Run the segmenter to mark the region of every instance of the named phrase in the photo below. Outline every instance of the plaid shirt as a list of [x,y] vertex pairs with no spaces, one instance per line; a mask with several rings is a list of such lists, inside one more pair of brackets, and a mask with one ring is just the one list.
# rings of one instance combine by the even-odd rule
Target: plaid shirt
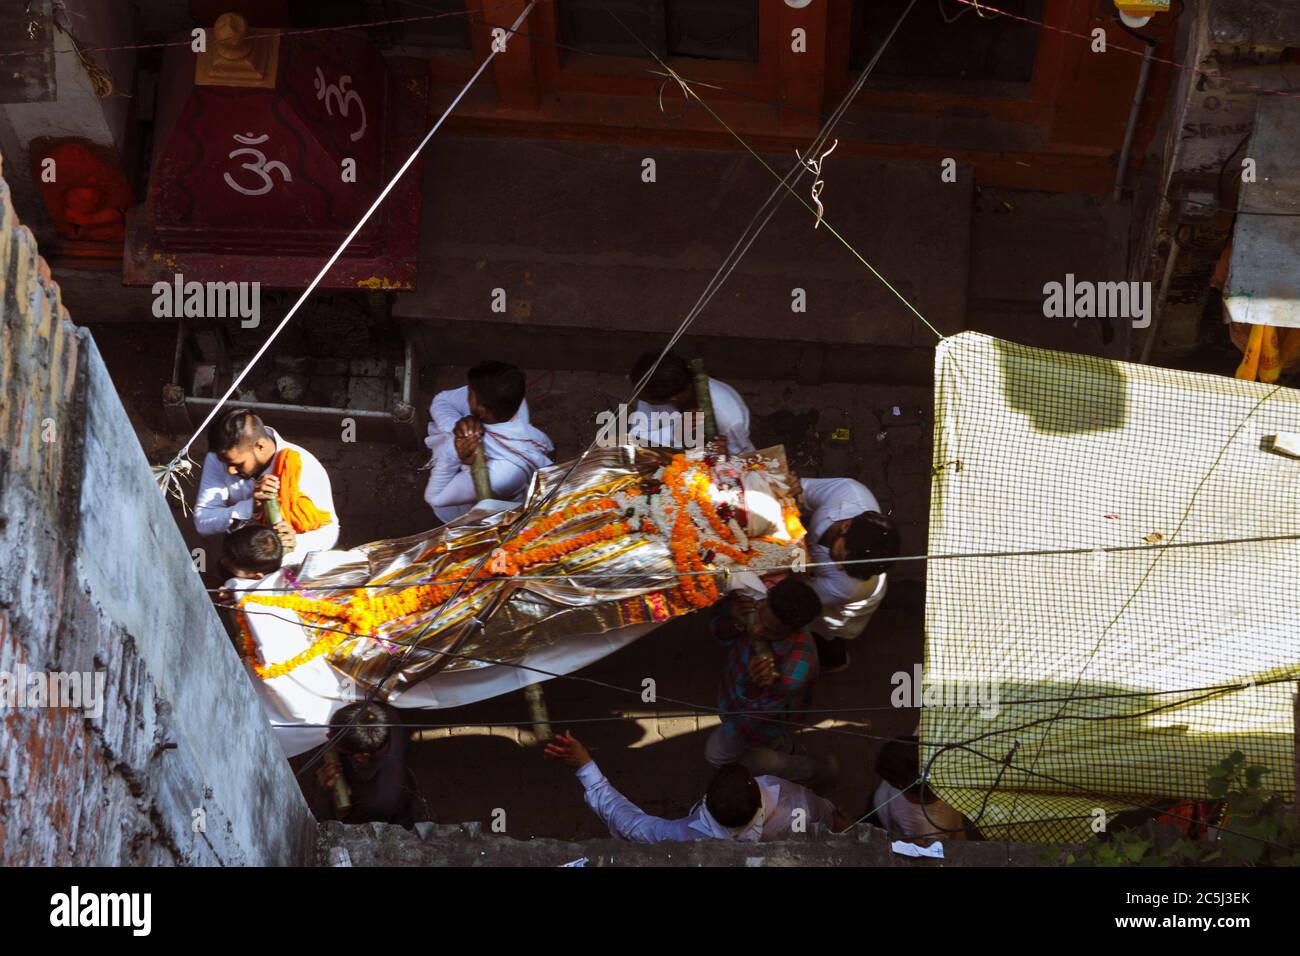
[[[777,678],[768,687],[759,687],[749,678],[748,667],[754,655],[752,642],[742,637],[729,641],[729,653],[723,670],[718,708],[728,715],[723,717],[723,730],[749,748],[770,746],[792,729],[787,721],[800,720],[811,702],[812,688],[819,674],[819,664],[815,643],[807,630],[798,632],[785,640],[769,642],[776,660]],[[730,615],[729,602],[721,602],[710,617],[710,629],[716,638],[718,621]],[[747,716],[749,712],[776,719],[770,720]]]

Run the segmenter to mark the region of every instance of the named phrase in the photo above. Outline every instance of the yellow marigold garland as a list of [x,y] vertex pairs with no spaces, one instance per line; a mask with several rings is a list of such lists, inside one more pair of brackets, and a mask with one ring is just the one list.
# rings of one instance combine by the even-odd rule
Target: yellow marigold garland
[[239,612],[238,619],[244,650],[244,655],[259,678],[267,680],[282,676],[310,661],[335,649],[345,642],[354,638],[353,634],[336,631],[324,631],[322,637],[298,654],[278,664],[268,665],[261,661],[247,621],[247,612]]
[[[279,664],[269,665],[259,662],[245,612],[238,615],[246,655],[259,677],[266,679],[282,676],[314,658],[330,652],[349,640],[374,633],[392,621],[438,607],[454,594],[469,562],[462,562],[448,570],[443,580],[401,589],[394,592],[360,591],[341,602],[293,595],[249,594],[240,602],[294,610],[308,625],[324,620],[336,627],[301,653]],[[608,497],[569,507],[530,526],[506,547],[506,574],[512,575],[532,565],[549,563],[590,545],[624,536],[632,530],[627,522],[619,521],[571,537],[562,541],[526,548],[518,547],[537,540],[564,523],[582,515],[617,509],[617,503]]]
[[[389,592],[358,591],[343,602],[287,595],[248,594],[241,603],[281,607],[295,612],[307,622],[329,621],[334,628],[302,652],[277,665],[260,662],[245,611],[238,615],[245,655],[259,678],[270,679],[283,675],[353,639],[372,634],[392,621],[438,607],[453,595],[469,561],[450,567],[442,580]],[[675,566],[679,572],[679,590],[689,605],[704,608],[719,600],[719,591],[701,557],[702,546],[723,554],[744,565],[752,555],[733,546],[736,537],[718,515],[708,494],[709,478],[683,455],[677,455],[663,471],[662,484],[669,492],[676,507],[669,543]],[[625,536],[635,530],[629,522],[620,520],[549,544],[534,544],[566,523],[584,515],[618,510],[619,505],[613,498],[603,497],[573,505],[534,522],[500,550],[504,559],[495,565],[494,576],[514,576],[533,566],[555,562],[586,547]],[[721,539],[703,542],[687,510],[694,500],[714,533]],[[804,533],[797,510],[785,512],[786,529],[795,539]],[[650,520],[642,520],[637,529],[646,534],[660,533]]]

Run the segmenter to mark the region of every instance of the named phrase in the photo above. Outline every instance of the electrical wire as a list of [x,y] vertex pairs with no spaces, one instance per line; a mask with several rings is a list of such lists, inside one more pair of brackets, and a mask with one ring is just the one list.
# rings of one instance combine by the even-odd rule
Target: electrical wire
[[[1293,681],[1300,677],[1300,671],[1257,681],[1234,681],[1224,684],[1158,691],[1146,690],[1067,696],[1056,696],[996,702],[996,707],[1079,701],[1120,700],[1136,697],[1148,698],[1169,695],[1197,694],[1198,696],[1123,714],[1072,718],[1083,720],[1135,719],[1237,691]],[[550,678],[576,681],[629,695],[643,696],[643,689],[627,687],[578,674],[554,672],[518,662],[451,652],[438,652],[463,660],[524,670]],[[661,698],[668,703],[690,708],[687,714],[624,715],[619,717],[571,718],[572,722],[590,722],[616,719],[637,721],[652,718],[686,716],[724,716],[742,715],[798,727],[806,727],[805,723],[768,717],[753,711],[730,711],[668,697]],[[310,623],[280,615],[271,610],[255,610],[236,605],[221,604],[217,606],[242,613],[267,617],[308,630],[350,634],[356,639],[378,639],[372,634],[360,634],[327,625]],[[886,706],[789,709],[782,713],[806,715],[858,713],[907,709],[892,705]],[[946,749],[960,748],[1005,733],[1014,733],[1040,724],[1052,718],[1039,719],[942,745]],[[385,637],[383,642],[396,646],[408,646],[413,642]],[[893,739],[873,734],[849,733],[853,735],[878,740]],[[492,723],[462,723],[446,726],[497,726]],[[927,765],[927,776],[938,754]],[[500,725],[514,726],[519,722],[509,721]],[[283,726],[322,726],[309,724],[293,724]],[[988,702],[977,702],[973,706],[985,706]]]
[[[1300,541],[1300,533],[1296,533],[1179,542],[1173,541],[1150,544],[1105,546],[909,555],[886,558],[849,559],[771,566],[770,570],[786,570],[795,572],[808,569],[918,561],[931,561],[1083,555],[1174,550],[1204,547],[1216,547],[1236,544],[1287,541]],[[629,578],[643,579],[650,575],[645,572],[571,572],[559,574],[521,574],[504,577],[499,575],[471,576],[443,580],[438,583],[540,580],[580,581],[588,577],[598,580]],[[430,582],[423,579],[398,583],[335,585],[307,585],[279,588],[256,588],[257,593],[295,593],[306,590],[317,591],[345,591],[402,589]],[[727,573],[726,569],[710,571],[680,571],[664,572],[663,577],[715,575]],[[220,593],[230,588],[207,588],[207,593]]]

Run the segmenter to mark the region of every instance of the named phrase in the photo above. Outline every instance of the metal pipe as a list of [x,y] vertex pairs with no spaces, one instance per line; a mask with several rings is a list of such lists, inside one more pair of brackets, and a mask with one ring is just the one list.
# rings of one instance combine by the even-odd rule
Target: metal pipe
[[1177,238],[1177,226],[1171,237],[1171,245],[1160,287],[1153,308],[1152,322],[1140,357],[1140,364],[1149,364],[1158,336],[1159,327],[1165,308],[1166,299],[1174,268],[1180,249]]
[[[279,413],[300,413],[313,415],[346,416],[361,419],[372,419],[386,421],[393,419],[391,413],[362,409],[344,409],[332,407],[263,402],[240,402],[237,407],[246,408],[255,412],[268,411]],[[201,408],[209,407],[218,404],[217,400],[190,396],[186,396],[185,401],[186,405]]]
[[1144,101],[1150,73],[1153,52],[1156,44],[1147,39],[1134,98],[1122,146],[1117,169],[1113,195],[1113,200],[1117,203],[1121,200],[1128,160],[1134,139],[1141,109]]
[[408,340],[405,344],[403,381],[402,386],[402,402],[407,405],[411,405],[414,356],[412,343]]

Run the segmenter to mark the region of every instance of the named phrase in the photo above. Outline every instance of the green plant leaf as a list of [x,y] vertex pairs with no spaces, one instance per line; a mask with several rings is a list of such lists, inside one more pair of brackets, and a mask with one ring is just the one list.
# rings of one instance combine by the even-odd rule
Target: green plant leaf
[[1125,848],[1124,854],[1127,860],[1131,863],[1136,863],[1142,859],[1146,854],[1151,845],[1146,840],[1139,840]]

